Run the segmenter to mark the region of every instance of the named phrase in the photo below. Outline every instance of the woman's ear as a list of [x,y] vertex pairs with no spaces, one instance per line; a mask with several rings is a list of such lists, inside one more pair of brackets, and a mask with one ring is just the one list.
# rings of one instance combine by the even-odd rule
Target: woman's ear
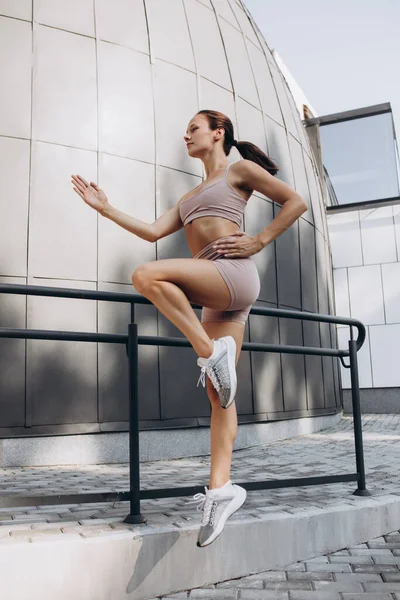
[[221,137],[225,134],[225,132],[224,128],[220,127],[221,128],[217,128],[216,133],[217,134],[216,137],[217,140],[222,138]]

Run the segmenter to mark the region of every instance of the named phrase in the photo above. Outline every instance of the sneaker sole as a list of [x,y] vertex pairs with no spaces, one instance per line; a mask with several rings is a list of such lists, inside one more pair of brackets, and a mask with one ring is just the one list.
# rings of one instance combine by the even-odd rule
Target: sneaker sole
[[207,542],[201,545],[197,542],[197,546],[202,548],[210,544],[220,535],[224,528],[226,522],[228,518],[242,506],[246,499],[247,493],[245,489],[239,486],[234,486],[238,488],[238,491],[237,495],[228,506],[225,512],[221,517],[220,521],[217,528],[207,541]]
[[228,366],[231,383],[231,391],[229,399],[226,405],[223,404],[223,400],[220,398],[221,405],[225,410],[230,406],[235,398],[237,387],[236,362],[236,343],[234,339],[230,336],[226,339],[228,358]]

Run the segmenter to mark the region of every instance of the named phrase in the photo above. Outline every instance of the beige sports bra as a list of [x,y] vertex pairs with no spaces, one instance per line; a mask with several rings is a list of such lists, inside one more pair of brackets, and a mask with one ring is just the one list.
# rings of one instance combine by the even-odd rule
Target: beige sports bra
[[179,214],[184,226],[197,218],[208,216],[222,217],[235,223],[240,226],[242,222],[243,215],[247,202],[231,185],[227,180],[227,174],[231,164],[228,164],[222,178],[199,191],[199,192],[187,199],[180,202],[179,207]]

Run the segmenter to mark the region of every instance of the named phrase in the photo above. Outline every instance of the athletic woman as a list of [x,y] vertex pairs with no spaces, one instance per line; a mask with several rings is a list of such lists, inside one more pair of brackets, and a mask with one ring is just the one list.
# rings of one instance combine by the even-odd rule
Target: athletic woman
[[[189,156],[203,161],[206,179],[151,224],[140,221],[118,210],[110,204],[104,192],[93,182],[88,183],[80,175],[72,175],[73,190],[91,207],[120,226],[143,239],[153,243],[183,228],[193,258],[159,260],[139,266],[132,275],[132,283],[137,291],[151,301],[154,306],[181,331],[191,344],[198,357],[197,363],[201,368],[199,381],[206,387],[211,406],[211,464],[209,485],[204,494],[196,494],[195,499],[203,513],[197,544],[202,547],[212,543],[222,531],[226,521],[245,501],[246,490],[231,483],[230,474],[233,445],[237,432],[237,415],[234,401],[236,392],[236,365],[240,354],[246,321],[252,305],[259,295],[260,283],[255,263],[250,257],[260,251],[290,227],[308,209],[305,201],[289,185],[274,177],[279,168],[255,144],[235,141],[232,123],[228,117],[216,111],[202,110],[190,120],[184,138]],[[239,230],[247,202],[255,190],[281,205],[279,213],[255,238]],[[234,145],[244,159],[229,165],[227,158]],[[201,323],[191,306],[191,302],[203,306]]]

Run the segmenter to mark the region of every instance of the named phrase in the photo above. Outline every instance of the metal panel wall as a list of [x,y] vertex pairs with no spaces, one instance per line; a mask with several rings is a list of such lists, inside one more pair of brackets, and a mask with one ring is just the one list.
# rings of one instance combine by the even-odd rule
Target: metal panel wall
[[[263,37],[242,4],[235,0],[172,0],[166,3],[155,0],[134,0],[110,11],[107,0],[85,0],[71,13],[67,0],[55,3],[43,2],[25,2],[18,9],[7,2],[0,18],[0,71],[3,84],[0,102],[0,158],[3,168],[0,179],[0,281],[104,290],[132,291],[131,274],[139,264],[160,259],[190,256],[183,231],[151,245],[96,215],[71,189],[70,173],[79,173],[104,188],[114,206],[149,223],[173,206],[183,194],[199,184],[203,176],[200,162],[189,158],[182,140],[189,119],[200,107],[221,110],[232,118],[237,139],[255,142],[281,166],[277,176],[298,191],[309,204],[309,209],[292,228],[254,257],[262,281],[258,304],[323,312],[333,311],[332,278],[324,206],[311,151],[290,92]],[[127,364],[123,347],[63,342],[2,340],[0,346],[0,436],[122,430],[127,428]],[[239,361],[237,406],[240,421],[284,418],[333,411],[339,402],[338,370],[331,357],[309,357],[243,352]],[[207,425],[211,410],[203,387],[196,387],[199,371],[192,349],[141,347],[139,353],[142,428]],[[85,301],[1,296],[0,301],[0,325],[113,332],[126,332],[130,312],[126,306]],[[251,316],[246,327],[245,340],[309,345],[336,344],[333,327]],[[258,233],[280,209],[271,200],[255,192],[246,210],[243,229],[251,235]],[[137,306],[136,315],[140,334],[180,336],[179,331],[152,307]],[[234,148],[228,160],[236,161],[240,157]]]

